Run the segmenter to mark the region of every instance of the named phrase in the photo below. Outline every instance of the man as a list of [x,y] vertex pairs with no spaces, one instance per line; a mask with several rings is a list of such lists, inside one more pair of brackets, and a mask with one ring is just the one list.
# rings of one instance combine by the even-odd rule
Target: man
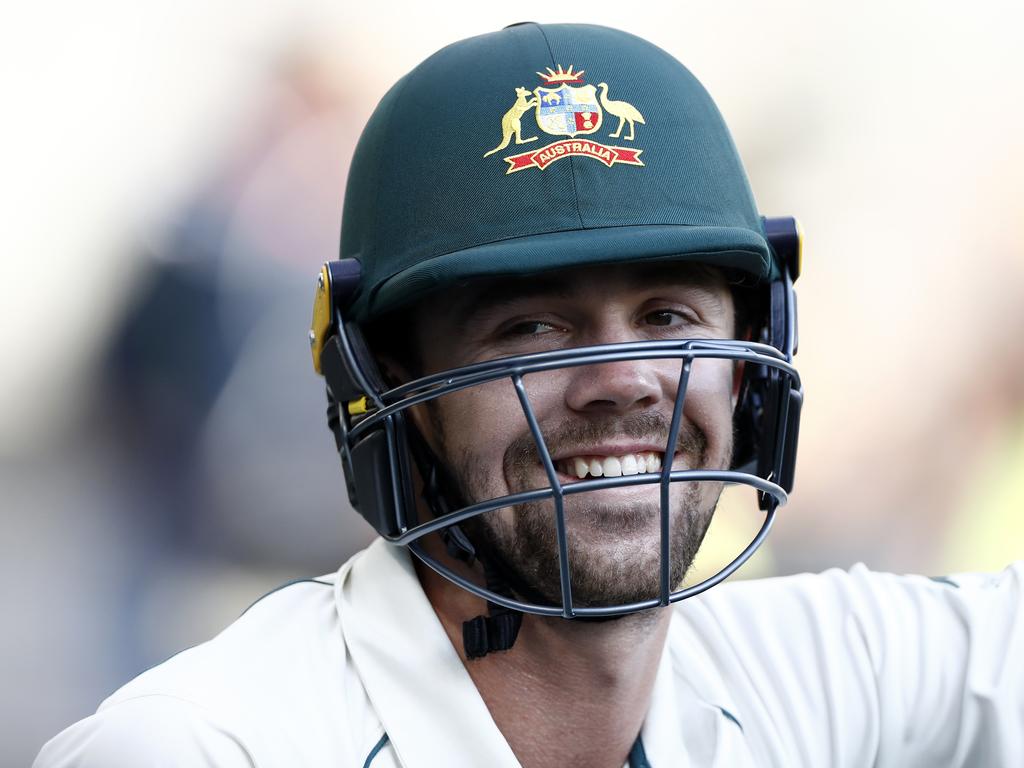
[[[523,24],[449,46],[420,65],[383,98],[357,147],[346,192],[341,257],[321,272],[311,338],[315,365],[327,381],[329,412],[352,503],[383,537],[330,576],[289,586],[262,599],[224,633],[137,678],[45,747],[36,765],[374,766],[859,766],[1016,765],[1024,758],[1024,665],[1020,567],[999,576],[938,581],[850,571],[709,588],[729,574],[759,545],[792,484],[802,386],[791,361],[797,343],[792,282],[799,274],[799,242],[792,220],[760,219],[735,150],[714,104],[689,72],[660,49],[624,33],[592,26]],[[755,487],[766,522],[755,538],[721,573],[697,585],[684,580],[726,481]]]

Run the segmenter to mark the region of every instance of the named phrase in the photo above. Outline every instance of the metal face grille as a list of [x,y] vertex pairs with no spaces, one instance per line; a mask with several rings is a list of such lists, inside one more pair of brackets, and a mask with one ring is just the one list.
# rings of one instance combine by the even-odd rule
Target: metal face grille
[[[771,345],[731,340],[675,340],[633,342],[551,351],[487,361],[427,376],[386,392],[371,395],[376,409],[351,427],[347,435],[350,446],[372,430],[384,429],[393,441],[395,415],[417,405],[471,387],[503,379],[511,381],[548,479],[549,486],[477,502],[416,525],[414,510],[406,509],[406,500],[412,496],[397,489],[401,479],[392,476],[398,518],[397,535],[387,537],[395,543],[408,546],[425,564],[461,587],[493,603],[522,612],[567,618],[612,616],[667,605],[700,593],[727,578],[751,556],[768,534],[778,507],[787,501],[787,493],[777,480],[787,476],[784,466],[787,429],[794,428],[789,417],[790,392],[801,394],[801,381],[788,356]],[[528,374],[576,366],[651,359],[678,359],[681,365],[663,466],[658,473],[593,478],[571,483],[561,482],[522,379]],[[574,605],[564,501],[567,496],[618,487],[658,484],[660,491],[660,574],[658,596],[642,601],[604,606]],[[561,604],[536,604],[498,594],[463,577],[425,552],[420,541],[424,536],[494,510],[542,500],[552,501],[559,562]],[[737,470],[672,469],[672,460],[681,428],[683,410],[694,362],[708,358],[744,362],[749,366],[760,366],[767,384],[767,398],[776,401],[779,409],[760,437],[760,453],[768,452],[769,460],[761,462],[765,476]],[[696,585],[675,589],[670,576],[670,491],[672,484],[695,482],[749,485],[761,494],[764,520],[751,542],[719,572]]]

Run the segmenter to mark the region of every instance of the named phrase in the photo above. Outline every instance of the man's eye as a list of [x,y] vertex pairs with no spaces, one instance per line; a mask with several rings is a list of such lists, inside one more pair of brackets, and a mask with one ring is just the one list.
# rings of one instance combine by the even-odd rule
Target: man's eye
[[529,320],[516,323],[503,330],[503,334],[509,336],[526,336],[539,335],[554,330],[554,326],[546,322],[535,320]]
[[683,316],[680,312],[668,310],[661,310],[649,313],[644,318],[648,324],[658,326],[675,326],[687,322],[687,318]]

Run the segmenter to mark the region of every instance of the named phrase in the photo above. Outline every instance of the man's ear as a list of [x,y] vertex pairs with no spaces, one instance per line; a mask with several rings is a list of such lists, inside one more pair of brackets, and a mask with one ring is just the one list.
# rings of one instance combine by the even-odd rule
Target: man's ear
[[406,367],[397,360],[389,355],[383,355],[377,358],[378,369],[382,377],[388,386],[394,387],[411,381],[413,377]]

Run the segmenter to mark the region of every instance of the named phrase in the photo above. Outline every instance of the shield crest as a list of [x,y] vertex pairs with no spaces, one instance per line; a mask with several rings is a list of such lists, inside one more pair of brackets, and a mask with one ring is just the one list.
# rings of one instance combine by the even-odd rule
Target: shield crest
[[574,87],[563,84],[557,88],[536,87],[534,91],[536,98],[536,117],[538,125],[544,132],[554,135],[577,136],[596,132],[602,124],[602,111],[593,85]]

